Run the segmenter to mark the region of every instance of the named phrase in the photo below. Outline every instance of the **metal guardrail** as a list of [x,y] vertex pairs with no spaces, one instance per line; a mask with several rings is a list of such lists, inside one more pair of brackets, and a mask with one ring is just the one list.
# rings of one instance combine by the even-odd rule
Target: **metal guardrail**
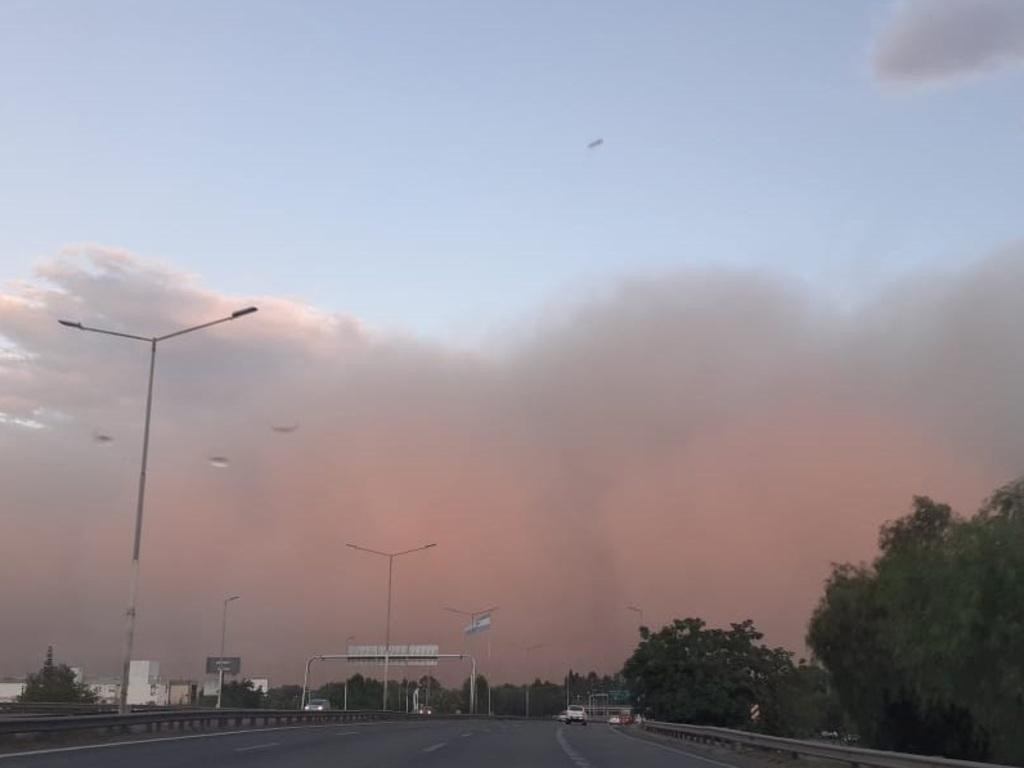
[[790,754],[794,757],[811,757],[836,761],[867,768],[921,768],[929,765],[938,768],[1008,768],[996,764],[886,751],[770,736],[756,733],[709,726],[699,726],[646,720],[641,724],[645,730],[677,738],[734,747],[745,747]]
[[[28,714],[80,715],[87,714],[116,713],[118,708],[116,703],[80,703],[58,702],[0,702],[0,716],[11,715],[21,716]],[[131,712],[145,712],[166,711],[188,709],[199,709],[194,705],[131,705]]]
[[237,728],[282,725],[311,725],[376,720],[395,720],[414,719],[421,716],[397,712],[338,710],[316,711],[253,709],[194,709],[186,710],[139,712],[124,715],[114,714],[98,714],[18,717],[7,720],[0,719],[0,738],[74,732],[155,732],[166,728],[170,730],[201,730],[231,727]]

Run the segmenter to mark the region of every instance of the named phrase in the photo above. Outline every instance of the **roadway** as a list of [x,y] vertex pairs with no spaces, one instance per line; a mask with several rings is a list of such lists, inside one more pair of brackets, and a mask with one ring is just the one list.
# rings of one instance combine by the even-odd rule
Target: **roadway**
[[467,720],[463,721],[428,720],[411,722],[340,724],[324,726],[298,726],[175,736],[85,746],[41,748],[28,752],[0,755],[0,768],[134,768],[141,765],[150,768],[213,766],[256,768],[284,768],[342,764],[346,768],[440,768],[444,767],[533,768],[728,768],[725,764],[690,754],[679,748],[637,736],[632,728],[616,728],[597,722],[585,727],[538,721]]

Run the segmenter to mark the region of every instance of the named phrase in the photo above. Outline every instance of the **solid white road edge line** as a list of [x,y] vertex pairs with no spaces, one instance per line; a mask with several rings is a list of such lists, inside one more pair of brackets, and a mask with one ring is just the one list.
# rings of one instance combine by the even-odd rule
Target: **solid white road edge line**
[[[277,731],[311,729],[319,729],[337,727],[335,724],[323,725],[308,725],[284,726],[199,734],[193,734],[170,737],[146,738],[132,740],[36,750],[4,753],[0,754],[0,760],[39,755],[53,754],[86,750],[149,744],[155,743],[258,733]],[[403,721],[379,721],[370,723],[364,723],[362,726],[384,724]]]
[[671,747],[640,737],[625,733],[618,727],[611,727],[611,730],[623,737],[654,747],[677,754],[683,755],[715,765],[721,768],[737,768],[735,765],[711,759],[690,751]]

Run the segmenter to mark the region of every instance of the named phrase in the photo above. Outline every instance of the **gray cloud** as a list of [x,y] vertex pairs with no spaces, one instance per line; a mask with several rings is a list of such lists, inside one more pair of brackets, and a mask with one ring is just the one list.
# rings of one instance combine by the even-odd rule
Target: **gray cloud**
[[[357,320],[275,297],[221,296],[191,277],[125,254],[95,249],[44,264],[38,279],[0,291],[0,330],[14,353],[0,359],[0,485],[3,489],[4,557],[0,558],[0,615],[5,617],[0,673],[19,673],[36,662],[44,644],[97,673],[117,669],[146,371],[146,347],[61,328],[58,316],[157,334],[257,302],[258,315],[162,346],[158,359],[151,469],[143,557],[137,655],[161,660],[172,675],[196,675],[219,637],[219,598],[225,592],[241,592],[230,636],[249,673],[295,680],[306,654],[336,650],[349,633],[369,643],[382,639],[383,564],[345,549],[344,541],[396,549],[436,539],[439,548],[396,567],[395,640],[462,647],[458,622],[440,606],[496,604],[494,673],[501,679],[530,673],[557,678],[567,665],[612,668],[629,652],[633,618],[624,605],[639,602],[652,623],[696,613],[719,622],[752,616],[772,640],[797,648],[830,562],[872,557],[878,524],[905,511],[911,494],[927,492],[970,510],[992,487],[1020,471],[1024,457],[1024,354],[1017,340],[1024,323],[1024,251],[1013,247],[955,275],[919,272],[853,313],[840,313],[800,287],[762,274],[686,271],[657,280],[634,280],[560,318],[548,318],[507,349],[480,356],[364,329]],[[529,672],[509,645],[544,640]],[[278,423],[301,423],[294,434],[274,433]],[[212,469],[210,456],[225,456],[229,466]],[[97,431],[114,439],[99,446]]]
[[877,42],[873,57],[875,74],[881,79],[899,81],[934,81],[991,70],[999,67],[1024,64],[1024,4],[1016,0],[906,0],[899,4]]

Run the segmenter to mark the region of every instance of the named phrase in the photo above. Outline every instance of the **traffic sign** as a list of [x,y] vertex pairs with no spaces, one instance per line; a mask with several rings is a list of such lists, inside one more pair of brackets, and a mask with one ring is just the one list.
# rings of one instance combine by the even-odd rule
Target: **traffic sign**
[[206,674],[215,674],[223,671],[225,674],[238,675],[240,671],[240,657],[206,657]]

